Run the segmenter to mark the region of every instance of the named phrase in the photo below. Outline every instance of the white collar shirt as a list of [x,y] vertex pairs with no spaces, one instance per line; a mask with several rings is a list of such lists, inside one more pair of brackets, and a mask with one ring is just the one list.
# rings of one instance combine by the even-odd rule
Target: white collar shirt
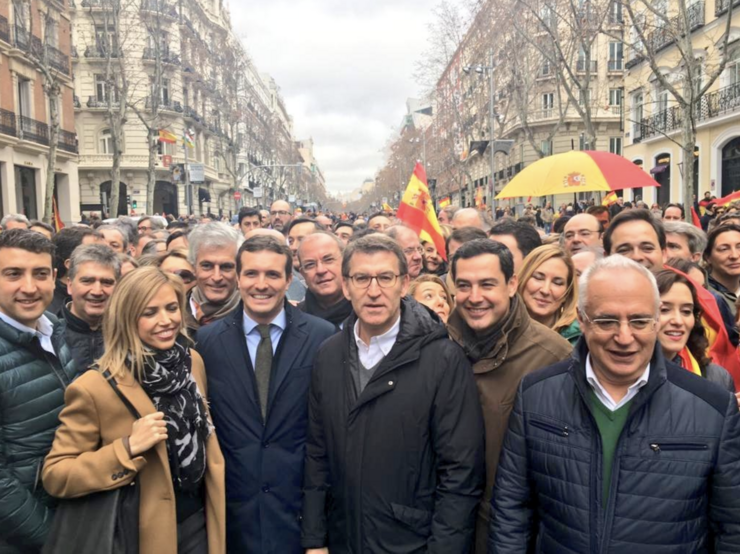
[[650,372],[650,366],[649,362],[643,373],[634,384],[629,387],[627,393],[619,402],[615,402],[614,400],[599,381],[593,369],[591,361],[591,355],[589,354],[586,361],[586,379],[601,403],[612,412],[617,410],[629,402],[636,396],[640,389],[646,385],[648,381]]
[[367,369],[373,368],[390,352],[396,341],[400,328],[400,314],[398,318],[390,329],[381,335],[376,336],[371,338],[368,345],[359,337],[359,318],[354,327],[354,336],[358,351],[359,359],[363,367]]
[[[261,337],[257,329],[258,323],[253,320],[243,311],[243,328],[252,365],[252,369],[256,367],[256,355]],[[287,325],[287,318],[285,309],[283,308],[270,324],[270,337],[274,356],[283,333]]]
[[12,327],[22,332],[34,335],[39,339],[42,349],[56,357],[56,353],[53,346],[51,338],[53,331],[53,325],[49,319],[44,315],[40,317],[37,323],[37,329],[30,328],[22,324],[0,311],[0,319]]

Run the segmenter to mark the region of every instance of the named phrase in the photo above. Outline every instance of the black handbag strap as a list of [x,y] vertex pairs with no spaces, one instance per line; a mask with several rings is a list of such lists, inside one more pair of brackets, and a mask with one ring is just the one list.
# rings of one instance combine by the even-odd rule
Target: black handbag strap
[[141,419],[141,416],[133,405],[123,394],[118,387],[117,383],[108,370],[103,373],[103,376],[110,385],[116,394],[134,417],[136,420]]

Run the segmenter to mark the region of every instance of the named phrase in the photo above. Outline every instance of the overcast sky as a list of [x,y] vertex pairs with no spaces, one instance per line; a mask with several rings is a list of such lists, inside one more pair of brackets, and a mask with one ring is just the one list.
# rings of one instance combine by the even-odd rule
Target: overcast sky
[[412,77],[414,65],[427,45],[427,29],[434,3],[427,0],[231,0],[232,23],[260,70],[273,76],[280,87],[289,112],[293,118],[296,139],[314,138],[315,154],[331,192],[348,192],[359,187],[366,178],[372,178],[383,162],[382,150],[394,127],[398,127],[405,112],[406,98],[417,96],[419,89]]

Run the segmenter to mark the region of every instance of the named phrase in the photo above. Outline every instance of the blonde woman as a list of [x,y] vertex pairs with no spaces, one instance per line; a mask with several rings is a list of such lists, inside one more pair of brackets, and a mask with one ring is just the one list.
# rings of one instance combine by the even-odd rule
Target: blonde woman
[[545,245],[535,249],[524,259],[519,277],[518,291],[526,305],[529,315],[535,320],[557,332],[573,345],[582,334],[577,319],[577,285],[575,268],[569,255],[555,245]]
[[[202,358],[191,349],[183,327],[185,296],[181,279],[153,267],[144,267],[131,272],[120,281],[110,299],[103,321],[105,353],[98,363],[98,368],[85,373],[67,388],[60,426],[42,472],[43,484],[51,495],[60,498],[75,498],[128,485],[137,479],[140,487],[140,554],[220,554],[225,552],[225,502],[224,463],[205,402],[206,384]],[[122,393],[142,416],[136,421],[105,378],[114,379]]]

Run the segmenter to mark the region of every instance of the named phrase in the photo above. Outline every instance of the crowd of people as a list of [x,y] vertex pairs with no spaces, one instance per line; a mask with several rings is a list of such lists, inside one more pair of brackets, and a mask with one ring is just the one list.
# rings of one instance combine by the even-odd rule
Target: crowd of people
[[[740,552],[740,356],[740,207],[699,205],[706,231],[683,221],[684,206],[631,206],[620,200],[612,206],[586,205],[556,210],[547,202],[520,215],[446,206],[438,215],[445,252],[387,211],[371,214],[302,213],[277,200],[266,210],[243,208],[232,221],[166,219],[156,216],[87,222],[59,230],[14,214],[0,220],[0,553],[65,552],[53,527],[55,511],[70,501],[136,484],[140,492],[138,546],[141,554],[262,554],[651,552],[655,553]],[[104,532],[82,525],[82,534]]]

